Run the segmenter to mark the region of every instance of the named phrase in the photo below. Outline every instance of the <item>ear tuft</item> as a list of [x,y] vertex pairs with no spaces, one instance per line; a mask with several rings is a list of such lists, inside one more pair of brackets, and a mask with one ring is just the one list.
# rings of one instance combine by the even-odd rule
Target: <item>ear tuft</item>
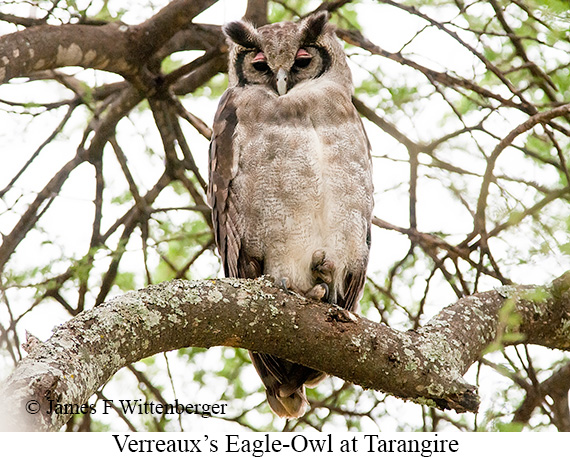
[[304,43],[312,43],[316,42],[319,37],[324,31],[326,25],[329,19],[329,15],[327,11],[321,11],[306,18],[303,25],[304,31]]
[[260,49],[259,41],[256,29],[249,23],[241,21],[235,21],[227,24],[222,28],[226,36],[235,43],[246,48],[251,48]]

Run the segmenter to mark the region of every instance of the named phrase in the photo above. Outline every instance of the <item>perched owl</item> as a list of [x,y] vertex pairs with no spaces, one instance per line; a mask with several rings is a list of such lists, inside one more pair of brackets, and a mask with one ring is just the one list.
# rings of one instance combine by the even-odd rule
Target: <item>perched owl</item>
[[[352,310],[356,309],[364,284],[370,244],[370,230],[373,201],[370,148],[362,123],[351,101],[352,81],[345,55],[326,13],[318,13],[296,23],[284,22],[256,28],[249,23],[240,21],[227,24],[224,31],[230,42],[229,87],[222,97],[215,117],[210,151],[208,200],[212,210],[216,240],[226,277],[253,278],[269,274],[290,290]],[[323,373],[270,355],[251,352],[252,361],[266,388],[269,405],[281,417],[299,417],[304,413],[307,402],[303,385],[313,385],[325,377]]]

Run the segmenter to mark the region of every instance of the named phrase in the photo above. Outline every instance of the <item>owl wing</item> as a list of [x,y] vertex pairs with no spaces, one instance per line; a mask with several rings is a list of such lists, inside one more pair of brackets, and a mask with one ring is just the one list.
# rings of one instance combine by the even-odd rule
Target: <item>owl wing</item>
[[209,171],[208,202],[212,210],[212,219],[216,241],[226,277],[256,278],[263,274],[263,260],[249,257],[244,251],[241,236],[239,211],[236,205],[236,200],[232,190],[232,181],[239,171],[238,164],[239,160],[238,153],[235,149],[233,139],[238,121],[234,90],[230,89],[222,95],[214,120],[213,133],[209,151]]
[[[351,311],[356,310],[365,284],[368,259],[360,269],[352,272],[347,272],[344,278],[344,292],[342,296],[338,298],[338,306]],[[372,166],[371,145],[362,120],[359,115],[355,116],[358,120],[362,136],[366,139],[366,146],[368,153],[368,160],[370,164],[370,174]],[[371,240],[371,229],[372,209],[368,215],[368,224],[366,242],[368,253],[370,252]]]
[[357,308],[366,278],[366,265],[363,268],[355,272],[351,272],[347,273],[344,279],[344,294],[338,298],[337,305],[350,311],[354,311]]

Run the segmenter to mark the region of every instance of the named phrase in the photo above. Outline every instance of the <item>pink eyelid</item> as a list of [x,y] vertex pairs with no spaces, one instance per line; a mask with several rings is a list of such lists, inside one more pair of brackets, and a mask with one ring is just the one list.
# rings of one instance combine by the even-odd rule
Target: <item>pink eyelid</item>
[[254,63],[259,62],[265,62],[266,60],[266,58],[263,52],[258,52],[254,58],[253,61]]
[[306,51],[306,50],[302,48],[297,51],[296,58],[304,58],[311,57],[311,54]]

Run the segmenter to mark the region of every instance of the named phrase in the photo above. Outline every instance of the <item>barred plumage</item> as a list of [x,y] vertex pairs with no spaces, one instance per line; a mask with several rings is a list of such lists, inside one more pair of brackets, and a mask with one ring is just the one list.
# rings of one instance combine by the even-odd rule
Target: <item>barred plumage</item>
[[[292,290],[325,300],[351,310],[355,309],[362,292],[368,260],[373,193],[370,148],[362,123],[352,103],[352,80],[343,50],[325,13],[317,13],[297,23],[287,22],[269,25],[257,29],[245,22],[233,22],[223,28],[230,41],[229,88],[221,99],[215,119],[210,154],[210,180],[208,196],[212,210],[216,239],[226,276],[252,278],[267,274],[286,284]],[[304,413],[307,402],[303,385],[317,382],[325,376],[318,371],[265,354],[251,353],[252,360],[266,388],[269,405],[279,416],[298,417]]]

